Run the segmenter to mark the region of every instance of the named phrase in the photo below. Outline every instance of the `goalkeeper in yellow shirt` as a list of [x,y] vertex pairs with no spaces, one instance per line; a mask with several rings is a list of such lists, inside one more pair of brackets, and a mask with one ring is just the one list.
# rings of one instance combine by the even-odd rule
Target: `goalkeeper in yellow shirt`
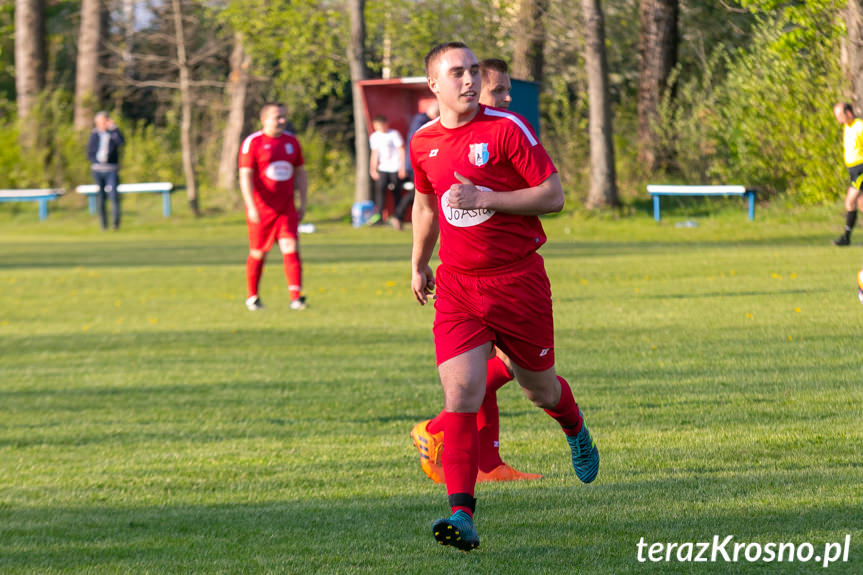
[[859,193],[863,182],[863,120],[856,118],[851,103],[841,102],[836,104],[833,109],[834,116],[839,123],[843,125],[844,155],[845,164],[848,169],[851,184],[847,189],[845,201],[846,221],[844,233],[832,242],[838,246],[850,246],[850,237],[857,219],[858,206],[863,211],[863,194]]

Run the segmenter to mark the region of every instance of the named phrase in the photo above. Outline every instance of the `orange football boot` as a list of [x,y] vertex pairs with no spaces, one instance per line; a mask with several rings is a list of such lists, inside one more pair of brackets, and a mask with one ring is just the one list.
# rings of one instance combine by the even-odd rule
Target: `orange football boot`
[[542,478],[542,474],[537,474],[521,472],[511,467],[510,465],[504,463],[489,472],[478,471],[477,482],[519,481],[526,480],[533,480]]
[[422,468],[426,475],[436,483],[444,483],[444,475],[441,463],[441,458],[443,446],[443,432],[432,434],[428,432],[426,427],[430,420],[425,420],[415,425],[410,433],[412,440],[420,455],[420,463]]

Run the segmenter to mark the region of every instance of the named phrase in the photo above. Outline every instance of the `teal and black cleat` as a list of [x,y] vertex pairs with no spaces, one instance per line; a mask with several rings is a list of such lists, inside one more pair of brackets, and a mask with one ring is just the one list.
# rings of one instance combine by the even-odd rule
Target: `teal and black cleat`
[[574,436],[567,436],[567,441],[571,449],[573,467],[578,478],[584,483],[589,483],[593,481],[598,473],[599,463],[599,455],[598,450],[586,424],[583,422],[582,429]]
[[433,533],[436,540],[442,545],[454,546],[463,551],[470,551],[479,547],[480,541],[472,519],[466,512],[459,510],[448,518],[440,519],[433,524]]

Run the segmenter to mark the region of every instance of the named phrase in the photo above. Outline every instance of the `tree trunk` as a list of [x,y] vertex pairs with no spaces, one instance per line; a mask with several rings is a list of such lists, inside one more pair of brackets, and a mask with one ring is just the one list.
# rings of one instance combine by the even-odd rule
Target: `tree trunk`
[[512,76],[521,79],[531,80],[535,82],[542,82],[544,58],[545,34],[544,17],[548,7],[548,0],[520,0],[518,10],[518,21],[517,26],[520,30],[516,33],[512,65]]
[[368,78],[368,71],[365,61],[365,27],[364,12],[365,0],[347,0],[350,20],[350,41],[348,45],[348,55],[352,87],[356,167],[355,202],[367,201],[371,200],[371,190],[369,172],[369,139],[362,102],[361,91],[358,82]]
[[863,111],[863,0],[848,0],[844,13],[847,31],[847,38],[844,44],[843,65],[845,74],[849,81],[851,95],[849,99],[853,104],[855,113],[859,116]]
[[181,100],[181,128],[180,132],[182,152],[182,159],[189,205],[195,215],[200,217],[195,170],[195,156],[194,141],[192,135],[192,97],[186,53],[186,49],[180,0],[172,0],[174,22],[177,47],[177,57],[179,72],[179,85]]
[[238,162],[238,154],[244,128],[247,91],[249,81],[248,68],[250,64],[250,58],[243,48],[241,35],[236,33],[234,39],[234,45],[230,61],[231,71],[228,79],[226,92],[229,100],[229,113],[223,136],[223,143],[218,176],[218,185],[220,189],[232,191],[236,189]]
[[660,149],[657,127],[659,116],[659,107],[668,85],[668,79],[676,63],[679,38],[678,33],[678,0],[640,0],[641,33],[639,44],[639,85],[637,106],[638,118],[638,156],[640,164],[651,173],[659,166],[667,163],[668,159]]
[[[131,91],[130,87],[134,76],[134,60],[133,56],[135,33],[135,0],[121,0],[122,23],[120,29],[123,40],[120,46],[120,57],[117,63],[119,67],[115,72],[121,81],[112,86],[113,90],[114,108],[119,111],[127,101]],[[103,10],[103,14],[108,12]]]
[[590,209],[615,206],[619,205],[616,184],[612,123],[608,85],[608,68],[605,47],[605,37],[603,15],[600,0],[582,0],[585,25],[585,57],[588,88],[589,114],[590,161],[591,181],[586,206]]
[[81,17],[76,68],[75,100],[74,109],[74,126],[77,131],[84,131],[90,128],[93,120],[93,116],[99,100],[98,79],[99,48],[101,20],[100,0],[82,0]]
[[[19,119],[23,122],[27,120],[39,94],[43,90],[45,81],[45,43],[44,0],[16,0],[14,20],[15,32],[15,60],[16,100]],[[22,145],[32,141],[31,131],[22,125]]]

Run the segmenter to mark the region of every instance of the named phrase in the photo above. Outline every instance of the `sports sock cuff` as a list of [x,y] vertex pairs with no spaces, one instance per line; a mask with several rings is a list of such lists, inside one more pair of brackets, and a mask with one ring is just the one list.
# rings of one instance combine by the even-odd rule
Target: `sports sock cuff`
[[470,509],[472,515],[475,510],[476,502],[476,498],[467,493],[453,493],[448,496],[449,504],[451,508],[460,507],[464,507]]
[[582,424],[582,419],[580,411],[573,397],[570,387],[564,378],[557,376],[561,386],[561,396],[558,405],[553,409],[544,411],[557,420],[563,429],[566,435],[575,435],[581,430]]
[[441,411],[439,414],[430,420],[426,427],[427,432],[434,435],[443,431],[444,429],[444,423],[445,411]]

